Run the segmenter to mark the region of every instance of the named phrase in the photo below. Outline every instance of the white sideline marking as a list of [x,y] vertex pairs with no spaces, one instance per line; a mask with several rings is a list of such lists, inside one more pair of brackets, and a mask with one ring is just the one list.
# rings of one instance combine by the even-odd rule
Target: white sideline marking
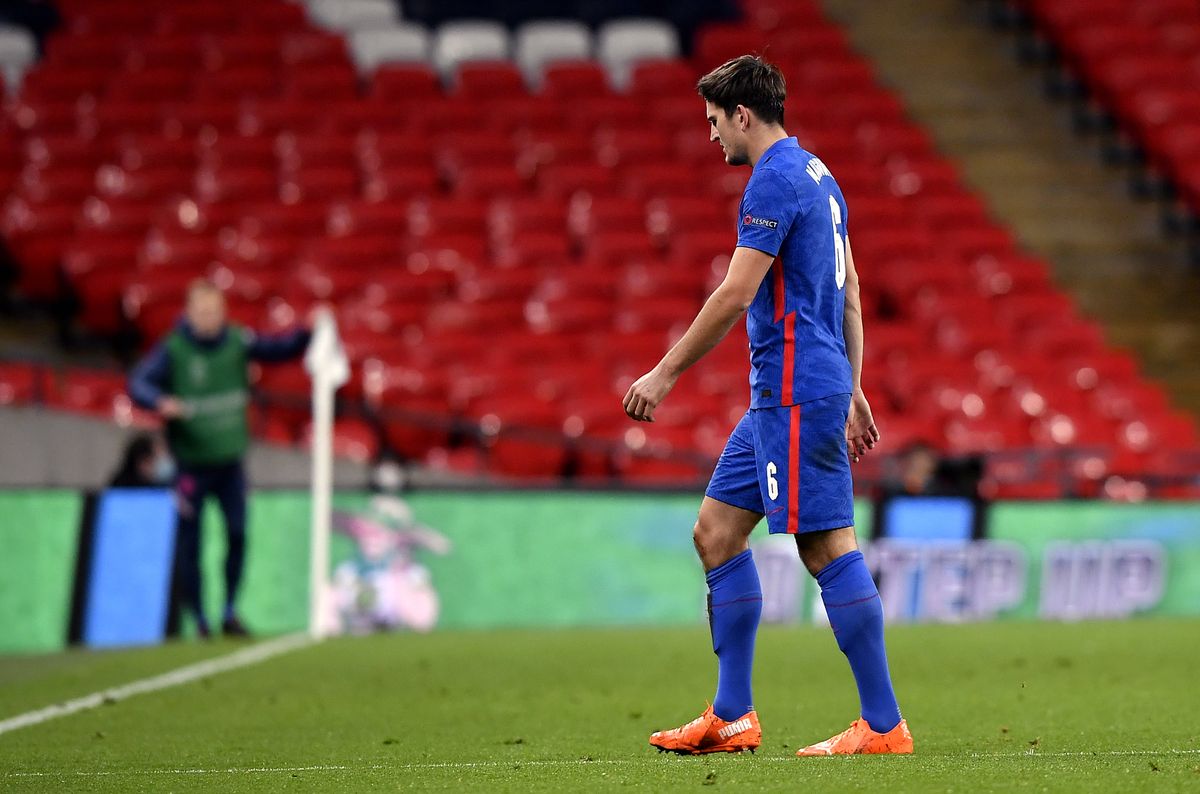
[[[320,765],[287,767],[154,769],[90,771],[84,770],[53,772],[49,771],[15,772],[5,773],[6,778],[95,777],[147,775],[240,775],[312,772],[441,769],[458,769],[516,767],[631,765],[653,761],[656,755],[641,759],[607,759],[585,760],[581,759],[521,760],[462,762],[435,762],[391,764],[347,765]],[[1160,750],[1067,751],[1063,752],[974,753],[961,757],[984,758],[1097,757],[1193,755],[1200,754],[1200,749],[1168,749]],[[760,761],[805,764],[790,756],[769,756],[756,759]],[[955,754],[937,754],[938,758],[953,758]],[[667,763],[676,761],[672,757]]]
[[317,765],[313,766],[212,769],[197,768],[177,769],[113,770],[92,771],[82,770],[55,772],[40,771],[36,772],[16,772],[6,774],[10,778],[55,777],[75,776],[80,777],[98,777],[127,775],[197,775],[230,774],[292,773],[311,771],[350,771],[373,770],[385,768],[379,765],[356,766],[334,765]]
[[69,715],[139,695],[189,683],[205,677],[251,665],[311,644],[313,640],[306,634],[289,635],[253,645],[230,654],[188,665],[166,673],[97,692],[68,701],[25,713],[0,721],[0,734],[39,724],[55,718]]
[[1153,750],[1127,750],[1042,752],[1031,748],[1019,753],[973,753],[968,757],[979,758],[1018,758],[1041,757],[1093,757],[1149,756],[1170,755],[1187,755],[1200,754],[1200,748]]

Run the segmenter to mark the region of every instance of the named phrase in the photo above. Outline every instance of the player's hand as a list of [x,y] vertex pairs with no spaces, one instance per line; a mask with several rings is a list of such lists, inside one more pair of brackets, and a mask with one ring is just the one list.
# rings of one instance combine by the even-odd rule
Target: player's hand
[[159,399],[156,407],[160,416],[165,419],[176,419],[184,416],[185,412],[184,404],[178,398],[171,396],[165,396]]
[[874,423],[870,406],[862,390],[855,392],[852,396],[846,426],[846,436],[849,454],[852,460],[856,462],[880,441],[880,434]]
[[677,379],[656,367],[632,383],[623,401],[624,410],[629,417],[637,421],[654,422],[653,413],[675,384]]

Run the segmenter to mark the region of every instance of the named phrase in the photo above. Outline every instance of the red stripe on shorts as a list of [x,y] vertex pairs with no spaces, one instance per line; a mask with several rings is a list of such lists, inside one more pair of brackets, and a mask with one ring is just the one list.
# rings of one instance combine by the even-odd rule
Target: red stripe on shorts
[[800,458],[801,405],[795,405],[790,407],[789,426],[789,453],[787,512],[787,533],[796,534],[799,529],[799,489],[801,473]]

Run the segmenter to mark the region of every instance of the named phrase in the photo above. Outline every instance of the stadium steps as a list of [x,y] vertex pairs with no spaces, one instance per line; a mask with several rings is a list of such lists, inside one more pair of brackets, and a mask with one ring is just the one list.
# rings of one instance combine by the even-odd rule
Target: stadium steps
[[913,116],[933,134],[941,149],[960,163],[966,178],[1025,245],[1051,262],[1058,282],[1075,296],[1083,310],[1103,323],[1112,342],[1136,350],[1147,374],[1163,382],[1178,405],[1200,415],[1200,375],[1178,364],[1189,359],[1200,341],[1200,324],[1194,309],[1200,276],[1187,270],[1185,250],[1160,235],[1156,210],[1127,196],[1124,174],[1101,166],[1093,145],[1073,135],[1066,109],[1053,105],[1044,97],[1037,74],[1020,66],[998,36],[983,23],[983,4],[958,0],[894,0],[886,4],[864,0],[824,0],[828,13],[843,25],[860,50],[870,54],[881,75],[906,102]]

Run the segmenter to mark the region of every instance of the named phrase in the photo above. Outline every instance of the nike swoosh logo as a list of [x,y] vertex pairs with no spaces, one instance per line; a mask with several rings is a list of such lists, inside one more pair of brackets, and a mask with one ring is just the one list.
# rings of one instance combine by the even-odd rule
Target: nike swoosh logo
[[784,510],[784,506],[780,506],[771,511],[767,513],[767,516],[773,515]]

